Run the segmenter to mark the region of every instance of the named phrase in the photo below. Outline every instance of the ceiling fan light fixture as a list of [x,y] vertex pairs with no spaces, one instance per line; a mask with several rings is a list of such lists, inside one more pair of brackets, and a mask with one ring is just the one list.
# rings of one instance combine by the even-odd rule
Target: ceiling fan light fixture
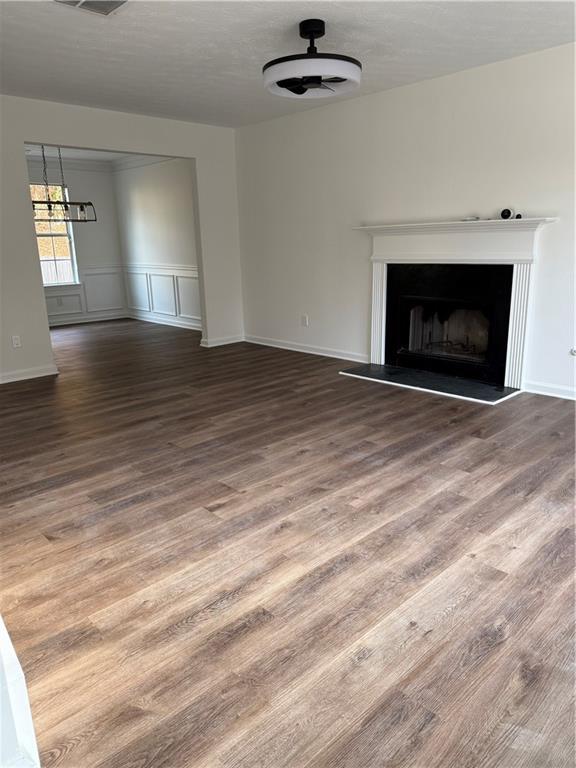
[[362,64],[356,59],[341,54],[318,53],[315,43],[316,39],[323,36],[325,32],[324,21],[316,19],[309,19],[300,23],[300,36],[311,41],[306,54],[297,54],[274,59],[263,66],[263,76],[266,89],[273,94],[290,98],[307,99],[326,98],[351,92],[361,84]]

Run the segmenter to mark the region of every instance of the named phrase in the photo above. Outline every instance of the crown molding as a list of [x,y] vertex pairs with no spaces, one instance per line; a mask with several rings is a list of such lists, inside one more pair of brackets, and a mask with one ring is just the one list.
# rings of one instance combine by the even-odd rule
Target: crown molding
[[[63,159],[62,165],[65,172],[78,170],[104,172],[111,173],[114,167],[112,161],[85,159]],[[42,169],[42,158],[35,156],[27,156],[27,160],[28,166],[31,170]],[[46,158],[46,165],[48,170],[59,173],[60,169],[58,160]]]

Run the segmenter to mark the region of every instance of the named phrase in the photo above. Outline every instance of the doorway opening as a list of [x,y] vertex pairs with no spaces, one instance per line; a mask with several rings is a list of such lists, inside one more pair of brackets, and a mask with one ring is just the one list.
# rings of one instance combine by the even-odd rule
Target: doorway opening
[[[202,301],[195,163],[194,159],[67,147],[44,146],[45,168],[42,155],[42,144],[25,144],[33,222],[50,328],[131,318],[198,331],[202,330]],[[61,212],[67,200],[92,201],[96,220],[67,221]],[[45,208],[49,201],[50,215],[34,213],[34,208]]]

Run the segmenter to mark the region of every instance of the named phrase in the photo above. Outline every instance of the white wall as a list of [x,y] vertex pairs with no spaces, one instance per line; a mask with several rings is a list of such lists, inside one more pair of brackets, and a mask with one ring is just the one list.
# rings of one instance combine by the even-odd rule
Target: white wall
[[[203,338],[208,346],[243,337],[243,331],[234,131],[230,129],[2,95],[0,99],[0,164],[1,168],[0,271],[1,338],[0,351],[0,380],[9,381],[54,371],[54,365],[48,330],[48,322],[30,208],[24,143],[48,144],[146,154],[194,158],[197,190],[198,258],[202,289]],[[11,335],[21,335],[23,346],[19,349],[12,348]]]
[[174,265],[197,266],[195,239],[193,174],[193,163],[184,159],[171,159],[130,168],[118,168],[115,173],[117,204],[125,265],[157,265],[170,266]]
[[[369,353],[370,238],[351,229],[359,224],[459,218],[474,214],[489,218],[508,205],[527,215],[559,215],[560,221],[542,230],[541,255],[535,270],[525,380],[526,386],[544,392],[568,395],[573,383],[574,359],[568,352],[574,344],[574,116],[574,48],[571,44],[386,92],[242,128],[237,132],[245,320],[247,337],[359,359]],[[299,325],[302,313],[310,314],[310,328]]]
[[195,219],[194,167],[192,161],[184,159],[173,159],[139,166],[119,169],[115,172],[116,191],[123,257],[130,315],[142,319],[193,328],[201,328],[201,310],[196,248],[197,230]]
[[[44,288],[50,325],[93,321],[127,316],[117,216],[113,167],[110,162],[87,160],[64,160],[63,164],[65,179],[71,200],[94,202],[98,221],[82,224],[72,224],[78,270],[79,286],[48,286]],[[43,174],[41,162],[35,159],[28,159],[29,178],[32,183],[42,183]],[[59,167],[53,162],[48,162],[48,178],[55,183],[59,180]]]

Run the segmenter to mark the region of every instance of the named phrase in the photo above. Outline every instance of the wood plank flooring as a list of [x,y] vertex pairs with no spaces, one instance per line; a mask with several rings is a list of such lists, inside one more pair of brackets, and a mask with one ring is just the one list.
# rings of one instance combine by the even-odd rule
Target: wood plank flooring
[[0,390],[2,613],[26,673],[43,768],[571,768],[574,764],[574,658],[573,403],[526,393],[494,408],[338,376],[344,362],[246,344],[201,350],[196,332],[127,320],[53,330],[60,377],[7,385]]

